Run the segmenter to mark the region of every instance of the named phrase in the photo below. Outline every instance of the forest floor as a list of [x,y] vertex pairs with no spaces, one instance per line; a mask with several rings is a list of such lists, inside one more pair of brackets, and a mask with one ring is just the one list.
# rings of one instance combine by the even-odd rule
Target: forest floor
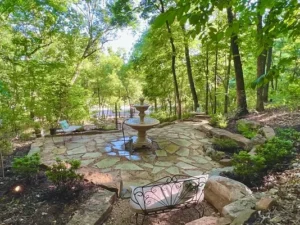
[[[26,156],[30,148],[30,143],[26,142],[14,144],[18,146],[17,147],[13,154],[6,158],[4,163],[6,169],[4,178],[0,177],[0,225],[31,225],[35,224],[40,225],[62,225],[67,224],[73,214],[86,199],[100,187],[98,187],[89,183],[84,183],[74,191],[67,193],[59,193],[50,187],[55,187],[46,179],[45,172],[42,167],[37,177],[37,178],[29,182],[16,176],[11,169],[11,163],[15,157],[21,157]],[[16,193],[15,188],[20,186],[20,191]]]
[[[244,224],[257,225],[269,224],[273,225],[277,224],[286,225],[296,225],[300,224],[300,156],[298,153],[292,165],[287,165],[286,170],[281,172],[271,173],[264,178],[263,186],[259,187],[260,191],[271,190],[272,195],[276,200],[277,203],[275,207],[266,212],[257,212]],[[276,109],[269,109],[262,113],[252,113],[244,117],[246,119],[259,122],[265,125],[267,125],[275,129],[278,128],[292,128],[300,132],[300,110],[291,112],[285,108],[278,108]],[[236,127],[236,120],[230,120],[227,129],[232,132],[237,132]]]

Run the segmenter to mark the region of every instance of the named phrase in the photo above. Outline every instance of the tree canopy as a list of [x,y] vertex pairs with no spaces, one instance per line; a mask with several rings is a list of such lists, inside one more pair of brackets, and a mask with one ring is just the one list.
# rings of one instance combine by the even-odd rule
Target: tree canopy
[[[267,107],[286,105],[290,107],[298,107],[300,94],[300,32],[300,6],[298,0],[257,0],[253,1],[179,0],[143,0],[138,2],[130,0],[54,0],[50,1],[24,0],[3,0],[0,4],[0,72],[0,118],[16,132],[21,131],[37,120],[52,127],[60,119],[79,121],[87,120],[91,115],[91,109],[96,106],[98,110],[123,102],[131,105],[143,94],[156,110],[167,110],[170,115],[176,115],[179,119],[185,113],[195,110],[203,111],[209,114],[228,113],[243,115],[254,109],[262,112]],[[129,57],[125,57],[124,51],[104,48],[106,43],[116,38],[116,34],[121,28],[129,27],[135,32],[143,20],[149,24],[133,48]]]

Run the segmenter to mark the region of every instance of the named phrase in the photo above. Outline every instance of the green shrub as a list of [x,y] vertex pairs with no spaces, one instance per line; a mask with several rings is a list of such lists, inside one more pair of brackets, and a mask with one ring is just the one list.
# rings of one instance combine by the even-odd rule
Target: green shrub
[[36,153],[32,155],[14,159],[12,164],[12,168],[15,173],[25,177],[28,179],[30,179],[36,176],[39,171],[40,161],[40,157],[38,153]]
[[214,151],[209,154],[209,155],[213,160],[218,162],[219,161],[225,157],[226,155],[224,152],[220,151]]
[[256,130],[252,128],[251,128],[250,124],[245,123],[241,122],[239,122],[237,126],[237,128],[238,132],[239,132],[244,136],[247,138],[251,139],[252,138],[256,136],[257,132],[257,130]]
[[264,157],[257,155],[251,156],[248,152],[244,151],[242,151],[237,154],[234,154],[233,161],[234,170],[235,174],[244,178],[245,179],[252,179],[258,176],[263,170],[266,166]]
[[240,150],[240,148],[237,143],[233,140],[226,138],[213,138],[212,142],[214,147],[214,149],[227,152],[235,152],[239,150]]
[[13,147],[11,141],[6,139],[0,139],[0,150],[2,154],[8,154],[12,152]]
[[224,128],[226,128],[228,124],[228,121],[225,115],[219,114],[212,114],[214,115],[210,115],[211,119],[210,117],[209,124],[215,127]]
[[19,136],[20,140],[25,141],[27,141],[31,139],[31,134],[29,133],[21,133]]
[[160,111],[154,112],[153,111],[150,115],[150,117],[152,117],[159,120],[161,122],[159,123],[167,122],[171,122],[177,120],[177,116],[176,115],[172,115],[170,116],[168,112],[161,110]]
[[52,165],[52,167],[47,170],[46,173],[47,178],[55,184],[57,188],[61,190],[70,189],[75,185],[76,185],[82,181],[84,175],[78,174],[74,171],[78,169],[79,169],[81,162],[77,160],[72,160],[65,162],[61,161],[60,159],[56,159],[56,164]]
[[277,137],[275,137],[270,140],[256,149],[257,154],[265,158],[265,162],[268,168],[271,169],[276,168],[285,161],[291,159],[294,153],[293,142],[289,140],[284,140]]
[[283,129],[279,128],[277,129],[276,130],[276,136],[281,139],[286,140],[290,140],[296,142],[300,142],[300,132],[298,132],[294,129],[289,128]]

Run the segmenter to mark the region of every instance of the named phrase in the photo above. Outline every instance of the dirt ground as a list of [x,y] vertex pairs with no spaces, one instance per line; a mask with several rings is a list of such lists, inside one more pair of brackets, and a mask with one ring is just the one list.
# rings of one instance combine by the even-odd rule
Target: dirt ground
[[[143,225],[183,225],[191,221],[198,219],[199,215],[197,211],[192,208],[188,208],[190,209],[185,209],[173,211],[145,217],[145,221],[144,221]],[[136,224],[135,216],[134,212],[130,208],[129,199],[119,199],[114,206],[110,218],[106,221],[104,225],[132,225]],[[204,202],[203,206],[205,210],[204,211],[204,216],[213,215],[218,216],[218,215],[214,208],[207,203]],[[143,216],[139,214],[138,220],[138,224],[141,224]]]

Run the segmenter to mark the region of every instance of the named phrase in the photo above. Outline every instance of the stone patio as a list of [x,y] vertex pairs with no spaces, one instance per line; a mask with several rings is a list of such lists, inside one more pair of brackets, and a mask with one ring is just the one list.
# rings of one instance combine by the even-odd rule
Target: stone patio
[[[40,151],[42,163],[49,165],[55,162],[57,157],[63,160],[77,159],[81,161],[81,166],[96,168],[103,173],[114,173],[118,172],[123,182],[123,188],[127,189],[131,186],[146,184],[152,181],[159,179],[168,175],[181,174],[185,174],[193,176],[209,172],[214,168],[220,168],[219,164],[213,161],[203,153],[203,146],[210,144],[210,139],[203,133],[195,129],[202,123],[198,122],[181,122],[161,128],[154,128],[147,132],[148,136],[154,141],[155,148],[153,150],[147,149],[140,150],[131,154],[124,149],[124,142],[122,132],[92,135],[39,138],[32,144],[30,154]],[[126,140],[135,135],[136,131],[126,128],[125,132]]]

